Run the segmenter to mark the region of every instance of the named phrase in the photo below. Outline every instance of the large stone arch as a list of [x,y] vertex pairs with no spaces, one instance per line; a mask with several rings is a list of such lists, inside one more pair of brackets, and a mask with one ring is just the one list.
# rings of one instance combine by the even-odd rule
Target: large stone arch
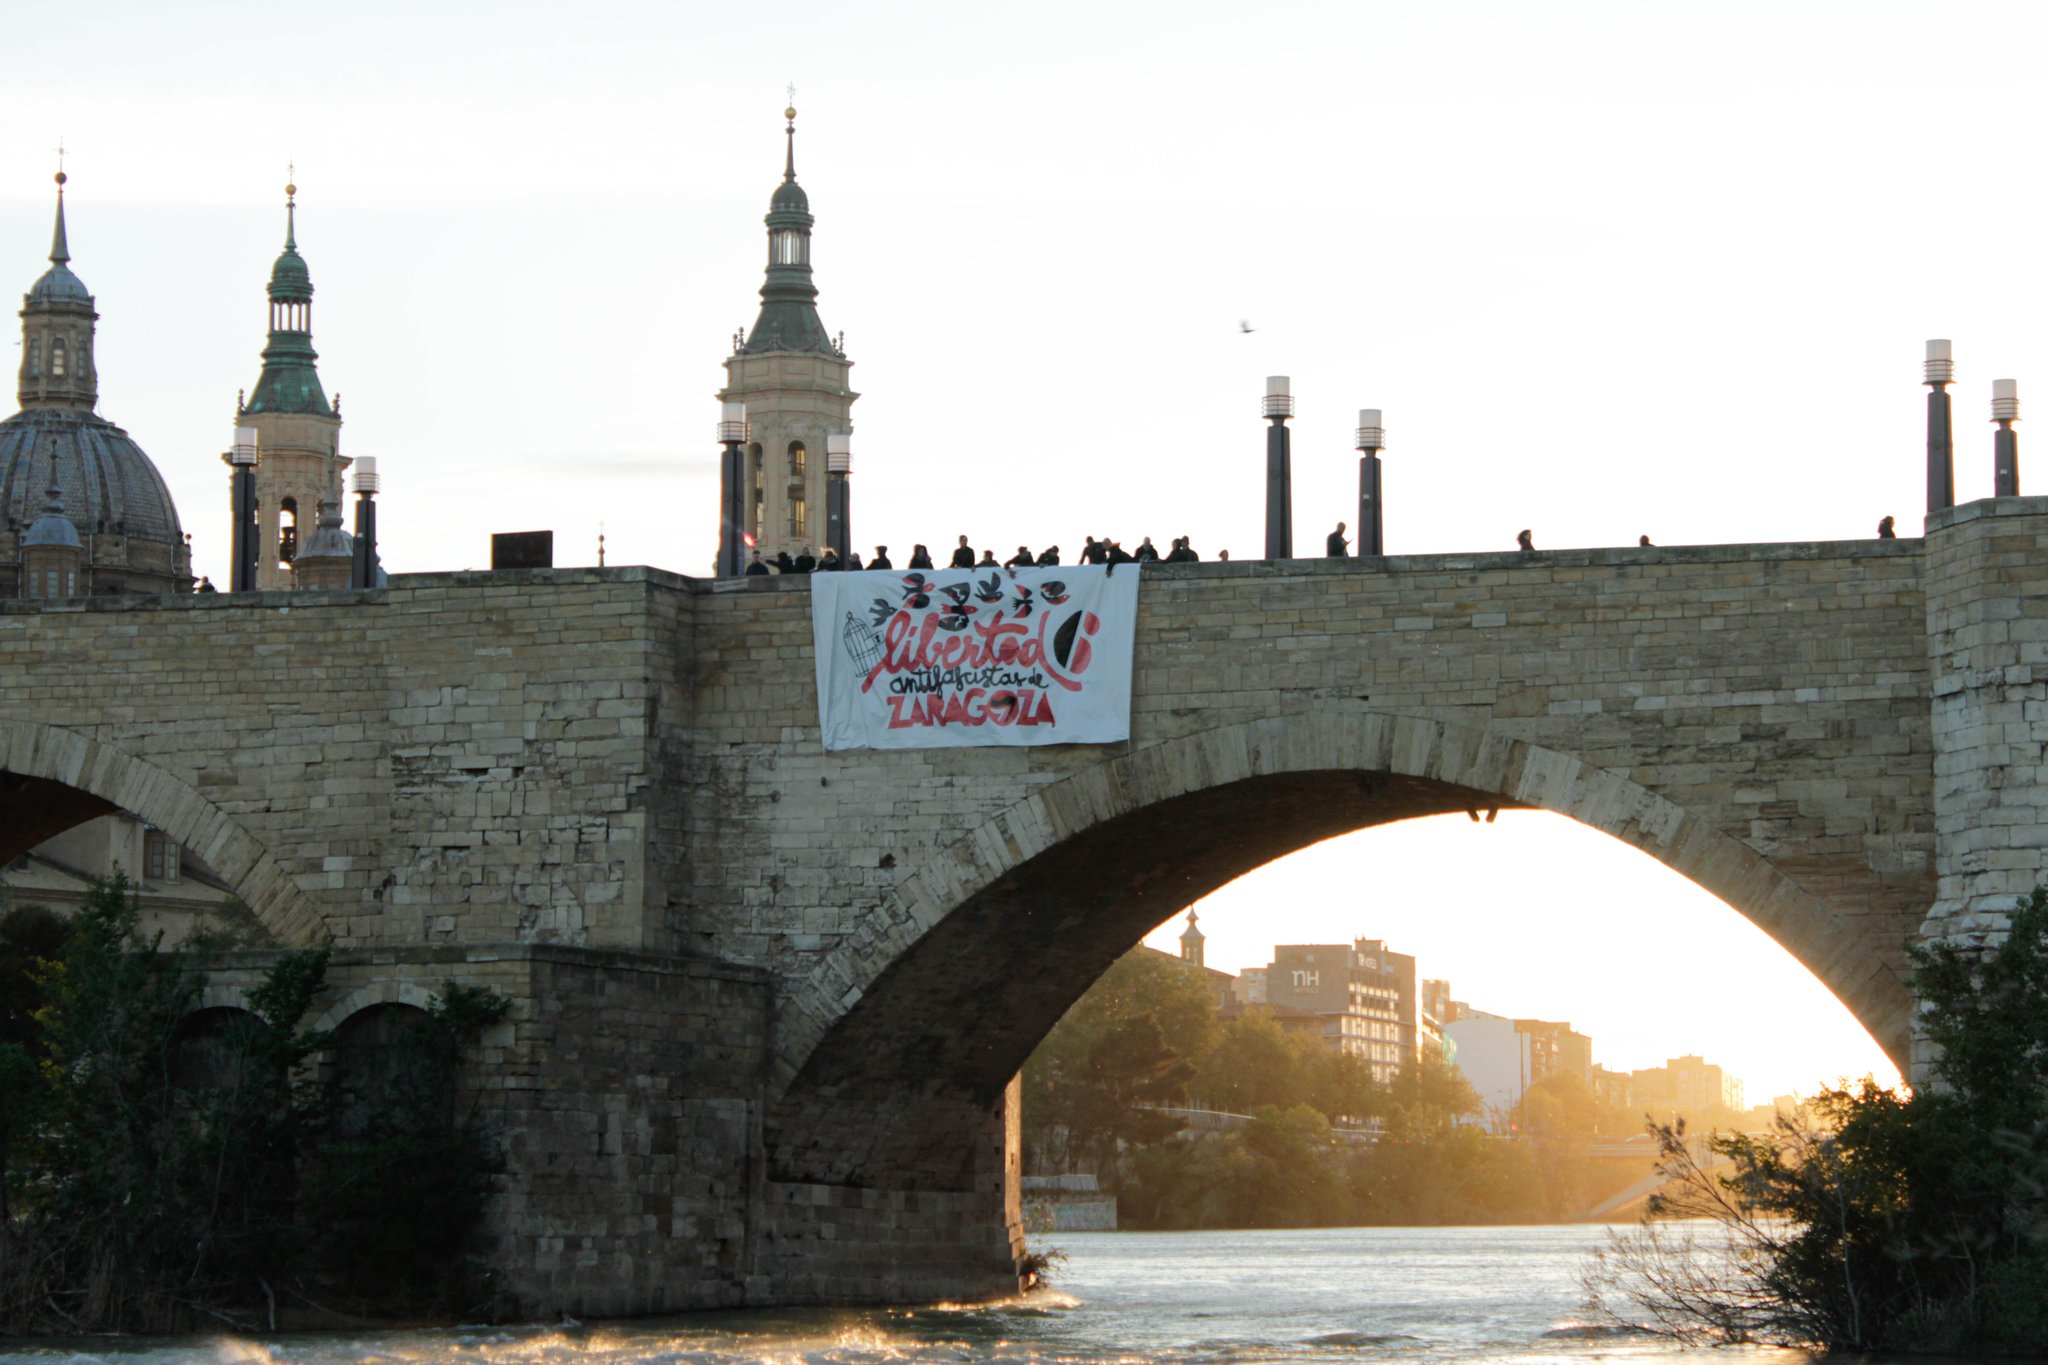
[[143,818],[186,846],[227,883],[280,943],[301,947],[321,940],[324,926],[271,854],[245,827],[173,773],[74,731],[23,720],[0,719],[0,775],[11,775],[20,785],[11,793],[0,790],[0,803],[53,811],[54,829],[31,819],[0,821],[0,861],[14,857],[41,839],[83,819],[121,809]]
[[1907,985],[1844,918],[1750,847],[1628,777],[1522,740],[1493,724],[1464,725],[1356,708],[1295,713],[1211,729],[1122,754],[1026,796],[929,858],[903,879],[866,936],[851,940],[788,996],[777,1043],[782,1094],[771,1118],[774,1168],[783,1179],[960,1189],[973,1179],[970,1154],[945,1149],[964,1126],[987,1122],[1030,1049],[1109,963],[1177,909],[1259,865],[1328,837],[1392,820],[1485,807],[1537,808],[1564,814],[1652,855],[1742,912],[1809,967],[1897,1060],[1906,1058],[1911,1001]]

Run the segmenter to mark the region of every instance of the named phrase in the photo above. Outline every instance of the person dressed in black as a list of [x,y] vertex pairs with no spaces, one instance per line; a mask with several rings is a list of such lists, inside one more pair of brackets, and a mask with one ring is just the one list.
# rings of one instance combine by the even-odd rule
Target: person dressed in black
[[1524,529],[1517,533],[1517,542],[1520,552],[1524,554],[1535,554],[1531,529]]
[[805,546],[794,560],[794,572],[801,574],[808,574],[814,572],[817,567],[817,562],[809,546]]
[[1166,558],[1167,563],[1180,563],[1197,562],[1199,558],[1189,545],[1190,537],[1184,536],[1174,540],[1170,551]]
[[752,552],[751,558],[744,572],[744,576],[768,576],[770,571],[768,566],[764,561],[759,550],[757,549]]
[[1036,562],[1040,567],[1051,567],[1060,565],[1060,551],[1058,545],[1051,545],[1039,555]]
[[1120,542],[1108,541],[1104,561],[1108,565],[1113,566],[1118,564],[1134,562],[1134,556],[1122,548]]
[[209,577],[202,576],[194,591],[199,594],[216,594],[218,590],[211,582]]
[[1015,555],[1005,562],[1004,567],[1009,568],[1034,567],[1037,559],[1027,546],[1020,545]]
[[857,551],[849,551],[845,564],[846,571],[853,572],[863,571],[866,567]]
[[1326,557],[1337,558],[1347,557],[1348,549],[1348,542],[1345,537],[1346,523],[1340,521],[1333,532],[1326,539]]
[[921,543],[915,545],[907,567],[914,570],[931,570],[934,566],[926,546]]
[[874,555],[867,563],[867,568],[872,571],[882,571],[893,570],[893,564],[888,555],[886,545],[876,545]]
[[1887,515],[1879,522],[1877,534],[1880,539],[1896,539],[1894,516]]
[[1150,537],[1146,535],[1134,555],[1135,560],[1140,563],[1154,563],[1159,561],[1160,557]]
[[1650,537],[1646,534],[1639,535],[1639,547],[1653,547]]
[[835,547],[827,545],[816,566],[816,570],[820,572],[841,572],[845,570],[845,565],[838,555]]
[[950,568],[972,568],[976,565],[975,550],[970,546],[967,535],[963,534],[958,537],[958,545],[951,557]]
[[1101,565],[1107,561],[1107,551],[1105,543],[1091,536],[1086,538],[1086,542],[1080,556],[1079,563],[1087,565]]
[[992,550],[982,550],[980,559],[971,567],[980,568],[998,568],[1003,567],[994,559]]
[[774,567],[778,573],[787,574],[793,574],[799,571],[785,548],[777,553],[774,562]]

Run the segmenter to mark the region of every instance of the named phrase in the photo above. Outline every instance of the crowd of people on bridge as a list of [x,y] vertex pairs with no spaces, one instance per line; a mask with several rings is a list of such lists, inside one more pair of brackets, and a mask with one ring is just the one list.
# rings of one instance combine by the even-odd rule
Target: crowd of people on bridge
[[[785,549],[771,559],[754,550],[745,572],[749,576],[824,572],[893,570],[896,566],[886,545],[878,545],[865,561],[857,551],[842,558],[830,545],[818,556],[807,546],[793,557]],[[1087,536],[1075,563],[1113,567],[1125,563],[1198,563],[1201,558],[1188,536],[1177,537],[1163,556],[1149,536],[1143,538],[1135,550],[1126,550],[1120,541],[1107,537]],[[967,535],[961,534],[944,567],[959,569],[1010,569],[1059,566],[1062,562],[1061,548],[1056,544],[1035,552],[1025,544],[1006,560],[997,561],[993,550],[973,548]],[[926,544],[915,544],[904,568],[928,570],[938,567]],[[1228,560],[1227,550],[1218,557]]]

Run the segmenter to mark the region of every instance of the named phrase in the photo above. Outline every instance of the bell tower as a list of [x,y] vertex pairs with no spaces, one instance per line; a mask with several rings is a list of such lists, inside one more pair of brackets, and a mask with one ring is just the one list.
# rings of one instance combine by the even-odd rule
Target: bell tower
[[725,361],[727,380],[719,400],[745,403],[749,428],[744,465],[745,530],[767,558],[786,550],[793,556],[807,546],[819,552],[828,541],[827,508],[828,439],[851,435],[850,407],[859,396],[849,388],[851,363],[838,343],[828,336],[816,310],[810,248],[813,223],[806,193],[796,181],[793,158],[795,108],[785,109],[787,146],[785,172],[766,216],[768,255],[760,312],[750,332],[735,337],[734,354]]
[[293,564],[301,547],[315,532],[321,504],[350,462],[339,454],[340,414],[325,395],[317,372],[311,322],[313,286],[295,240],[295,184],[287,184],[287,238],[268,283],[269,317],[268,342],[262,353],[263,368],[252,395],[238,403],[236,425],[258,432],[258,462],[255,473],[258,531],[256,587],[260,590],[296,588]]

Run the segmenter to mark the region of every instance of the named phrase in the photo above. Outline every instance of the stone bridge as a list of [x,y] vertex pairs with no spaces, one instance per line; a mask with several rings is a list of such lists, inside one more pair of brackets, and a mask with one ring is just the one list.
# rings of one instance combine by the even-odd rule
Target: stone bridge
[[[1641,849],[1715,893],[1797,955],[1898,1059],[1910,1054],[1903,946],[1920,934],[1981,935],[2042,871],[2042,714],[2048,699],[2048,500],[2010,498],[1947,510],[1916,540],[1147,567],[1138,626],[1133,739],[1123,746],[826,754],[818,739],[804,580],[696,582],[641,568],[411,576],[378,591],[0,604],[0,858],[113,806],[144,816],[231,881],[280,947],[330,941],[336,950],[329,1024],[376,1004],[417,1002],[446,979],[498,988],[516,1004],[476,1057],[471,1080],[505,1140],[510,1172],[492,1213],[493,1253],[511,1312],[616,1314],[747,1304],[952,1297],[1014,1289],[1019,1237],[1014,1077],[1029,1050],[1112,959],[1193,899],[1265,861],[1342,832],[1417,815],[1501,806],[1556,810]],[[249,964],[222,963],[212,1000],[230,1004]]]

